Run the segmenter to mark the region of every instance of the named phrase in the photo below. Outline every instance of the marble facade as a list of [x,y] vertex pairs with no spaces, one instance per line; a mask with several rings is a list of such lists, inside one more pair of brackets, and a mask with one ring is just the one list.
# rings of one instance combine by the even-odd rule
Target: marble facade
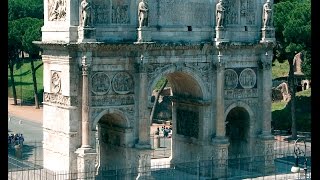
[[[44,25],[42,29],[42,41],[36,42],[43,50],[44,78],[43,129],[44,167],[54,171],[85,171],[93,167],[97,169],[104,166],[114,165],[118,167],[146,167],[150,162],[150,122],[149,117],[152,105],[151,99],[153,88],[162,77],[166,77],[172,86],[172,120],[173,124],[172,147],[172,162],[195,161],[199,158],[208,159],[215,157],[227,158],[237,154],[230,153],[228,147],[233,147],[232,143],[247,141],[238,152],[245,156],[267,154],[266,147],[270,147],[271,131],[271,90],[272,86],[271,67],[275,39],[272,33],[266,36],[262,24],[262,10],[265,0],[223,0],[225,11],[223,28],[215,26],[215,8],[218,0],[195,1],[191,0],[146,0],[148,11],[147,25],[139,28],[137,8],[140,0],[87,0],[91,5],[91,27],[82,27],[80,21],[80,1],[63,0],[44,0]],[[63,11],[53,15],[52,7],[55,3],[63,7]],[[230,134],[241,133],[242,140],[235,141]],[[244,132],[237,132],[235,125],[243,124]],[[263,166],[272,166],[272,162],[266,160]],[[240,114],[238,118],[244,122],[236,122],[235,114]],[[139,172],[139,178],[151,175]]]

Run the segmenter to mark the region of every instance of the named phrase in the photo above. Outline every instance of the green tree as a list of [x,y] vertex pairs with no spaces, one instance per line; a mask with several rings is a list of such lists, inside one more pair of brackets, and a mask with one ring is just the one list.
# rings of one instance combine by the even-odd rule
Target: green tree
[[28,19],[31,23],[32,25],[28,28],[27,28],[25,33],[22,39],[22,44],[24,51],[28,53],[30,58],[31,68],[33,82],[34,92],[35,106],[38,110],[40,108],[39,103],[38,96],[38,92],[36,76],[36,70],[37,68],[41,67],[39,66],[36,68],[34,66],[34,59],[38,59],[40,58],[39,53],[41,49],[32,42],[38,40],[41,40],[41,28],[43,25],[43,20],[39,19]]
[[[24,57],[22,52],[26,52],[30,53],[31,57],[31,62],[33,65],[33,59],[37,53],[39,55],[39,48],[32,44],[32,41],[36,40],[40,40],[41,36],[41,32],[40,32],[43,22],[44,21],[36,18],[25,17],[27,18],[22,18],[14,20],[8,22],[8,63],[10,74],[12,88],[13,92],[14,103],[16,106],[17,102],[15,84],[13,76],[14,65],[19,65],[23,61]],[[36,68],[32,67],[32,72],[34,76]],[[22,58],[20,60],[19,56],[20,52],[22,54]],[[35,96],[35,100],[38,101],[38,100]],[[36,78],[34,82],[36,85]],[[39,106],[36,107],[39,108]]]
[[43,0],[8,0],[8,21],[16,20],[22,18],[29,17],[34,18],[43,19],[43,12],[44,14],[43,7]]
[[290,67],[289,74],[289,85],[291,97],[291,107],[292,125],[291,129],[292,133],[292,138],[296,139],[297,137],[296,125],[295,112],[295,88],[294,84],[293,63],[293,59],[294,55],[298,52],[303,52],[305,58],[303,68],[303,70],[306,70],[306,77],[310,78],[311,60],[310,54],[311,54],[311,0],[285,0],[287,1],[282,1],[274,5],[274,24],[276,32],[277,45],[275,49],[275,54],[278,61],[281,62],[288,61]]

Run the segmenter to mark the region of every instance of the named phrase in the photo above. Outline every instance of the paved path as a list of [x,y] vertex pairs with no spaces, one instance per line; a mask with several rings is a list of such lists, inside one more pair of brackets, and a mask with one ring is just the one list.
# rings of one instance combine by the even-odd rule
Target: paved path
[[43,117],[42,116],[42,107],[39,108],[41,109],[36,109],[34,105],[28,105],[24,104],[20,105],[18,101],[18,105],[13,105],[13,99],[9,98],[8,99],[8,114],[9,118],[11,116],[16,117],[27,120],[37,123],[41,123],[42,124]]

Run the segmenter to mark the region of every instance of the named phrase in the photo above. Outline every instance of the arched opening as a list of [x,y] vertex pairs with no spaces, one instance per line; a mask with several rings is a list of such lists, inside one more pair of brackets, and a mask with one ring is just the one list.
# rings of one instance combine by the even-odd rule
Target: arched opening
[[101,117],[97,124],[99,145],[99,164],[100,170],[110,169],[114,169],[127,167],[128,157],[127,157],[130,138],[132,135],[132,129],[128,127],[125,118],[120,115],[116,113],[109,113],[111,114],[106,114]]
[[242,107],[234,107],[228,114],[226,120],[226,135],[229,139],[230,144],[228,150],[228,154],[230,159],[238,157],[243,157],[248,156],[249,152],[249,136],[250,122],[249,124],[250,118],[249,113]]
[[[171,111],[166,110],[171,113],[171,119],[166,119],[166,122],[162,120],[162,124],[157,124],[160,131],[159,135],[152,133],[157,131],[155,126],[152,128],[156,131],[151,131],[152,139],[158,137],[159,142],[153,140],[153,146],[156,152],[160,153],[166,157],[170,156],[176,162],[188,160],[196,160],[198,146],[197,143],[201,136],[202,122],[203,115],[201,114],[203,95],[201,87],[198,80],[186,72],[178,72],[171,72],[159,78],[156,82],[164,78],[168,80],[167,89],[170,89],[170,93],[166,93],[163,97],[162,101],[163,101],[170,105]],[[165,132],[166,128],[170,129],[170,134],[166,137]],[[151,91],[154,89],[155,85],[153,85]],[[160,156],[152,158],[162,158]],[[162,131],[162,126],[165,129]]]

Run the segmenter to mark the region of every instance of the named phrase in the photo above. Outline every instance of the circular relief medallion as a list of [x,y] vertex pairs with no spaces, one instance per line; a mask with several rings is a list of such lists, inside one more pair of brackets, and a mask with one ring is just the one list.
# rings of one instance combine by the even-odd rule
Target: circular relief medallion
[[244,88],[253,88],[255,86],[256,82],[256,73],[254,72],[255,71],[249,68],[247,68],[243,70],[240,74],[239,79],[240,85]]
[[238,77],[237,73],[233,70],[232,69],[229,69],[225,70],[225,89],[233,89],[237,87],[238,83]]
[[61,88],[61,80],[60,76],[58,72],[53,72],[51,78],[51,89],[53,93],[57,93],[60,92]]
[[129,73],[123,72],[119,72],[113,77],[112,84],[113,89],[116,93],[121,94],[128,94],[128,93],[133,91],[133,80]]
[[105,73],[101,72],[97,72],[99,73],[96,73],[92,76],[91,87],[92,92],[98,95],[103,95],[107,93],[109,91],[110,87],[110,80],[109,76]]

